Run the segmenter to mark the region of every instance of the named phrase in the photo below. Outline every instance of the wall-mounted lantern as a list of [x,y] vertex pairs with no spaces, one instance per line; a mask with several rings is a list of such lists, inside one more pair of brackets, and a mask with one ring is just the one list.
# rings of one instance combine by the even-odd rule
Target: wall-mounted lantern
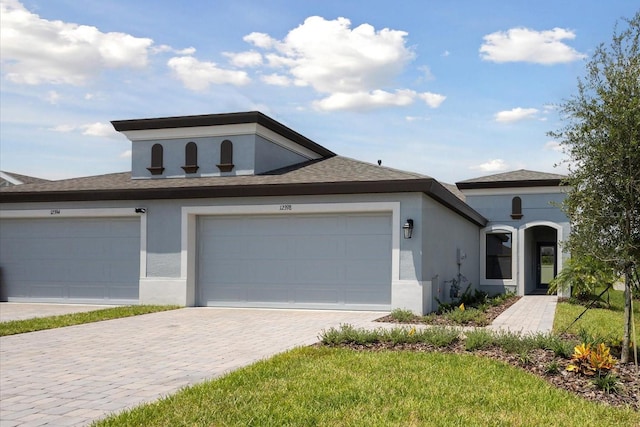
[[414,222],[413,219],[407,219],[405,223],[402,228],[404,233],[404,238],[407,239],[411,239],[414,226]]
[[146,208],[135,208],[135,213],[145,214],[146,212]]

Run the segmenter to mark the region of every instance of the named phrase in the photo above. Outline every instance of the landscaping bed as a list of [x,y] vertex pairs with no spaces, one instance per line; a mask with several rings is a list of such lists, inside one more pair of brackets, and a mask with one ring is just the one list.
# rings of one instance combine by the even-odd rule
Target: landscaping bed
[[[434,332],[420,331],[406,327],[391,331],[368,331],[356,330],[347,325],[343,325],[341,330],[332,330],[325,332],[318,346],[326,345],[349,348],[358,351],[395,351],[438,352],[448,354],[472,354],[500,361],[526,371],[543,379],[552,385],[591,401],[603,403],[617,407],[629,407],[636,411],[640,411],[640,373],[634,365],[617,363],[612,371],[616,378],[614,391],[607,391],[596,386],[593,377],[567,371],[573,348],[579,341],[577,337],[570,335],[560,337],[549,334],[526,335],[522,337],[515,333],[478,330],[467,332],[466,339],[461,333],[456,337],[443,338],[447,333],[442,329]],[[431,334],[437,338],[422,337]]]
[[424,316],[420,316],[414,315],[404,310],[395,310],[390,314],[375,320],[379,322],[394,323],[422,324],[446,326],[470,326],[481,327],[489,325],[496,318],[502,313],[518,301],[522,297],[512,294],[496,298],[487,300],[487,303],[479,304],[477,306],[469,305],[463,310],[456,306],[444,311],[428,314]]

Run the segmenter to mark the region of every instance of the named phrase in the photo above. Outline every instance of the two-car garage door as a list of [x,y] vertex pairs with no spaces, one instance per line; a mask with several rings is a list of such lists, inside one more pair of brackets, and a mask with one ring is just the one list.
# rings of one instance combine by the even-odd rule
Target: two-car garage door
[[197,305],[264,307],[336,308],[349,309],[389,309],[391,301],[391,214],[364,214],[354,214],[257,216],[205,216],[198,219]]
[[140,272],[140,219],[136,217],[124,218],[57,218],[1,219],[0,224],[0,265],[1,269],[0,288],[3,299],[37,301],[111,303],[137,303]]

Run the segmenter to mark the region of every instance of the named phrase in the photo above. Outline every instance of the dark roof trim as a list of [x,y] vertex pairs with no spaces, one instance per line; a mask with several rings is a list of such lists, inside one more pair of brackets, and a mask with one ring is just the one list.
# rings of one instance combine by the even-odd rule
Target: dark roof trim
[[560,179],[547,179],[545,180],[529,180],[507,181],[479,182],[459,182],[455,184],[460,190],[471,189],[483,189],[506,188],[538,187],[550,187],[563,185],[562,180]]
[[485,218],[459,199],[434,179],[430,178],[418,179],[383,181],[373,181],[326,183],[248,185],[238,186],[226,186],[141,189],[103,190],[65,191],[0,193],[0,203],[88,201],[171,199],[219,198],[227,197],[282,196],[344,194],[419,192],[424,193],[451,209],[478,226],[484,226],[488,223]]
[[127,131],[192,127],[226,125],[256,123],[265,127],[291,140],[308,149],[313,151],[326,158],[335,156],[336,154],[277,121],[257,111],[247,112],[216,114],[183,116],[126,120],[120,120],[111,122],[115,129],[120,132]]

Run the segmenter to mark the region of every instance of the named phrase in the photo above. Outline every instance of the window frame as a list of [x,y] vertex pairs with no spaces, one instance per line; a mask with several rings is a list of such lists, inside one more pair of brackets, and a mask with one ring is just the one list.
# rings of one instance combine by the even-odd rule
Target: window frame
[[[481,229],[480,248],[480,284],[487,286],[516,286],[518,275],[518,257],[519,245],[518,247],[519,238],[518,229],[507,225],[498,224]],[[487,278],[487,234],[511,233],[511,278],[505,278],[499,279],[491,278]]]

